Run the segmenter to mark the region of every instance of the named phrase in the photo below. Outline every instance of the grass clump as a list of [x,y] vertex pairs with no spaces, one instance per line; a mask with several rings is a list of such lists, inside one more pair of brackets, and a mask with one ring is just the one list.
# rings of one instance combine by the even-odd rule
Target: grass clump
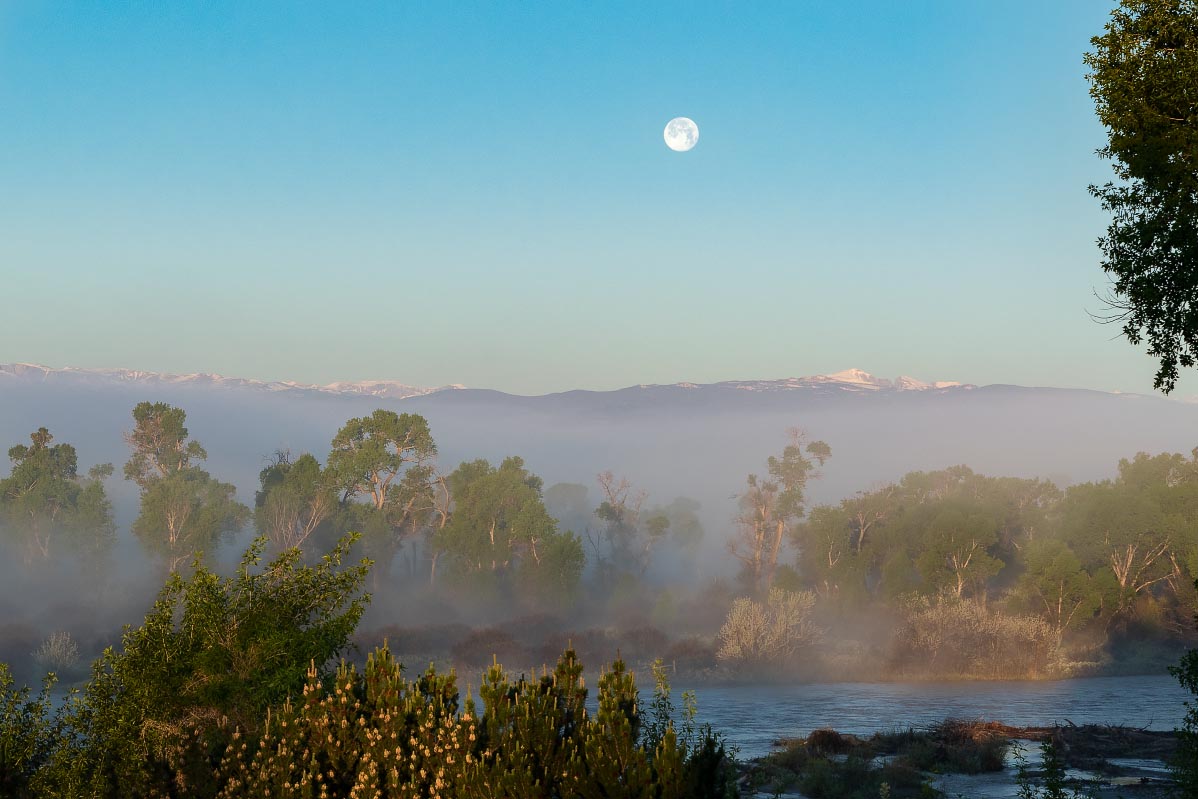
[[885,795],[899,799],[911,799],[936,796],[927,779],[927,773],[959,773],[972,774],[1002,770],[1009,739],[1003,726],[993,723],[950,719],[925,730],[910,729],[876,733],[866,739],[829,729],[814,730],[805,739],[786,741],[781,748],[757,762],[749,774],[750,782],[760,789],[771,791],[797,790],[812,799],[865,799]]

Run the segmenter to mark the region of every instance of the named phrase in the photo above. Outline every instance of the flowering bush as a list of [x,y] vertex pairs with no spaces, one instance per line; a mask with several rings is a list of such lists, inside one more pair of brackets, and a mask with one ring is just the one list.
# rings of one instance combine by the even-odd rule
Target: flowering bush
[[490,799],[501,796],[544,797],[714,797],[732,796],[733,787],[728,759],[714,734],[679,737],[667,722],[653,735],[642,735],[638,694],[633,677],[618,660],[600,677],[598,711],[592,716],[586,709],[582,666],[571,649],[562,654],[554,671],[535,679],[512,680],[497,663],[490,668],[479,691],[485,710],[480,716],[472,697],[460,707],[455,675],[427,671],[415,680],[404,679],[401,666],[384,647],[372,653],[362,672],[343,664],[327,687],[313,668],[300,698],[269,714],[258,739],[235,732],[216,771],[221,799],[376,797],[388,799]]

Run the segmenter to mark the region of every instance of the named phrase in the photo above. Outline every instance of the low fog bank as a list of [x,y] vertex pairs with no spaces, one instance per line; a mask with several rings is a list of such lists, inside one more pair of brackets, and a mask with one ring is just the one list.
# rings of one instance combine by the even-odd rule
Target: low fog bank
[[[206,471],[236,487],[239,500],[252,508],[260,473],[280,451],[326,458],[332,437],[347,420],[382,408],[425,416],[437,447],[437,464],[447,474],[466,461],[520,456],[546,490],[563,483],[586,487],[572,508],[545,502],[563,526],[580,535],[587,559],[583,597],[569,609],[505,595],[497,602],[457,598],[452,589],[426,587],[429,553],[412,540],[370,582],[375,597],[356,638],[363,650],[389,639],[414,661],[451,661],[466,669],[483,668],[494,655],[517,669],[552,661],[568,642],[596,666],[619,652],[635,663],[662,656],[670,666],[718,675],[715,634],[746,591],[727,548],[748,474],[766,474],[766,459],[786,446],[786,430],[797,427],[831,446],[832,456],[805,487],[805,506],[829,505],[899,480],[906,474],[967,463],[977,475],[1043,478],[1060,486],[1115,477],[1119,461],[1140,452],[1187,452],[1198,443],[1198,404],[1082,391],[994,386],[982,389],[871,394],[827,391],[759,394],[731,389],[655,387],[604,393],[576,392],[532,398],[465,390],[397,400],[219,386],[9,381],[0,384],[0,441],[11,447],[42,425],[78,450],[80,472],[97,463],[112,462],[118,471],[105,485],[115,510],[117,541],[107,565],[69,558],[30,567],[13,558],[0,565],[0,660],[25,664],[25,679],[35,670],[29,656],[52,632],[69,631],[85,659],[117,640],[122,623],[138,623],[166,573],[128,532],[138,512],[139,488],[119,475],[130,451],[121,435],[132,428],[130,410],[141,401],[163,402],[186,409],[188,432],[207,449]],[[893,658],[894,631],[939,635],[955,625],[1003,628],[1015,673],[1046,674],[1058,650],[1026,617],[996,618],[985,606],[961,605],[952,611],[896,605],[884,612],[850,611],[824,601],[810,608],[773,607],[762,593],[756,607],[741,610],[836,632],[835,640],[823,639],[821,659],[802,664],[806,676],[877,678],[880,659]],[[597,583],[592,548],[601,524],[593,511],[603,499],[595,476],[608,470],[645,496],[645,514],[690,499],[702,535],[687,545],[663,544],[644,567],[641,584]],[[216,553],[218,568],[229,572],[254,534],[252,521]],[[996,589],[1011,589],[1022,565],[994,576]],[[1097,636],[1078,647],[1097,659]],[[962,662],[944,668],[966,675],[972,667]],[[791,571],[795,591],[812,587],[812,577],[800,584]],[[1018,659],[1038,646],[1033,665]],[[980,637],[967,646],[988,646]]]
[[[259,472],[277,451],[326,453],[333,434],[346,420],[381,407],[424,415],[438,444],[438,462],[446,470],[475,457],[496,461],[517,454],[549,485],[560,482],[593,485],[596,474],[607,469],[624,476],[659,502],[688,495],[701,501],[706,525],[713,531],[726,524],[746,474],[762,471],[764,458],[782,445],[786,430],[796,426],[833,445],[836,454],[809,489],[811,502],[832,502],[915,470],[931,470],[964,463],[983,474],[1048,478],[1061,485],[1110,477],[1118,460],[1136,452],[1188,451],[1198,443],[1198,405],[1154,398],[1083,391],[995,386],[965,391],[863,395],[755,395],[741,390],[722,402],[695,403],[684,389],[627,389],[646,394],[635,403],[613,404],[609,393],[523,398],[486,391],[459,390],[402,400],[332,396],[301,392],[272,393],[228,387],[41,384],[13,380],[0,384],[0,441],[21,442],[37,426],[48,426],[59,440],[74,442],[83,463],[123,463],[129,452],[120,435],[131,427],[130,408],[143,400],[166,402],[186,409],[190,433],[208,448],[208,471],[237,486],[242,501],[252,500]],[[116,479],[108,484],[123,525],[135,511],[136,487]]]

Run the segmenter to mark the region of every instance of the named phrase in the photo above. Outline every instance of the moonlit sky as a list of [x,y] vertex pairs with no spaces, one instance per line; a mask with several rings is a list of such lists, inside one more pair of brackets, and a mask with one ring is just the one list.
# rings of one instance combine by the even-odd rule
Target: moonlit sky
[[[880,375],[1149,392],[1155,362],[1088,317],[1105,285],[1095,243],[1107,220],[1084,187],[1108,176],[1081,58],[1113,4],[1101,0],[783,3],[159,3],[2,1],[0,20],[0,360],[326,382],[380,377],[430,385],[456,382],[523,393],[661,382],[786,377],[859,367]],[[674,154],[662,142],[662,126],[673,116],[691,116],[703,132],[695,151]],[[1198,393],[1192,373],[1177,394]]]

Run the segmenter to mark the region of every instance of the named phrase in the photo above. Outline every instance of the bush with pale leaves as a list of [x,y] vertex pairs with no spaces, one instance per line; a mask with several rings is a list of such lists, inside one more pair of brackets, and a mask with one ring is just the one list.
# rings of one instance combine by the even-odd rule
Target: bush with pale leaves
[[78,665],[80,658],[78,647],[68,632],[55,632],[50,635],[32,655],[35,662],[40,668],[57,673],[67,673]]
[[811,620],[816,598],[812,592],[793,592],[773,587],[764,603],[745,597],[735,600],[719,633],[720,646],[717,654],[718,660],[731,664],[760,666],[767,665],[782,665],[792,662],[806,649],[822,639],[823,631]]

